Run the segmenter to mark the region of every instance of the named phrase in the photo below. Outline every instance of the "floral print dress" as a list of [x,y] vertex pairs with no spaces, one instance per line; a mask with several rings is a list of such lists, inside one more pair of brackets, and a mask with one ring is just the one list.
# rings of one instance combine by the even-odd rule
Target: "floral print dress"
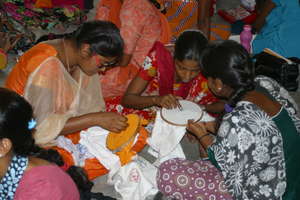
[[[174,82],[172,78],[166,82],[162,84],[160,81],[160,77],[164,78],[167,77],[173,77],[175,73],[173,63],[174,65],[173,57],[169,51],[165,57],[158,55],[169,50],[164,49],[159,51],[158,48],[153,48],[148,54],[145,59],[141,69],[137,75],[144,80],[148,81],[148,85],[142,95],[143,96],[153,96],[160,95],[160,87],[161,85],[165,86],[171,84],[172,89],[174,96],[180,96],[185,99],[196,102],[201,105],[209,104],[217,101],[217,99],[210,91],[208,87],[206,78],[199,72],[199,75],[188,83],[172,83]],[[141,110],[129,109],[124,107],[120,105],[121,97],[113,97],[115,98],[105,99],[106,103],[107,111],[116,111],[123,114],[127,114],[134,113],[138,114],[146,119],[154,119],[157,108],[153,107]],[[160,70],[159,67],[171,68],[169,70]],[[154,43],[154,47],[156,46],[158,42]],[[161,62],[158,60],[165,60]]]
[[[298,146],[300,143],[300,119],[296,116],[297,108],[295,103],[289,95],[288,92],[274,81],[266,77],[258,76],[255,81],[262,87],[266,89],[272,97],[282,105],[282,109],[279,113],[280,116],[282,112],[287,111],[284,123],[288,123],[289,118],[294,131],[285,130],[281,131],[274,119],[279,116],[270,117],[255,104],[245,101],[239,102],[232,112],[225,115],[221,124],[215,143],[209,148],[214,152],[214,156],[221,170],[225,180],[225,184],[228,190],[235,199],[246,200],[275,200],[289,195],[287,189],[296,180],[300,181],[300,175],[299,170],[290,170],[295,166],[300,164],[300,156]],[[294,137],[293,141],[285,141],[288,135]],[[296,198],[282,198],[285,199],[294,199]],[[296,199],[300,198],[299,195]]]

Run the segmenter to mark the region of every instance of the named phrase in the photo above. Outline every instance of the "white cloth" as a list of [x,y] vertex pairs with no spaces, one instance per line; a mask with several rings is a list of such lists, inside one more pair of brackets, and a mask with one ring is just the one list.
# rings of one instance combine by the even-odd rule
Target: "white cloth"
[[80,135],[80,139],[79,143],[83,145],[88,149],[90,153],[94,155],[105,168],[113,172],[116,172],[121,166],[120,160],[119,157],[106,148],[106,139],[109,132],[101,127],[96,126],[90,128],[85,131],[81,131]]
[[[157,112],[155,123],[153,128],[151,137],[147,141],[150,147],[147,152],[157,158],[157,159],[153,165],[158,166],[163,162],[170,159],[175,158],[181,158],[185,159],[185,155],[180,144],[181,139],[182,139],[186,132],[186,127],[180,126],[176,126],[168,123],[163,120],[160,112]],[[213,121],[216,119],[208,114],[209,113],[204,112],[201,121],[204,122]]]
[[56,141],[58,147],[62,148],[67,151],[71,154],[75,165],[83,167],[85,163],[85,160],[90,158],[94,158],[95,156],[90,153],[86,147],[80,144],[73,144],[71,140],[70,139],[63,136],[59,136]]
[[135,159],[126,165],[121,167],[118,172],[114,174],[110,173],[109,174],[108,182],[114,185],[114,187],[117,192],[121,197],[117,199],[128,200],[144,200],[148,196],[156,194],[158,191],[156,184],[156,178],[157,168],[152,165],[144,159],[140,157],[136,157]]
[[180,142],[186,131],[185,132],[186,127],[182,126],[175,126],[168,123],[164,121],[161,117],[161,116],[160,112],[157,112],[154,127],[151,136],[147,141],[150,147],[154,149],[158,154],[158,158],[162,158],[162,157],[166,156],[174,150]]

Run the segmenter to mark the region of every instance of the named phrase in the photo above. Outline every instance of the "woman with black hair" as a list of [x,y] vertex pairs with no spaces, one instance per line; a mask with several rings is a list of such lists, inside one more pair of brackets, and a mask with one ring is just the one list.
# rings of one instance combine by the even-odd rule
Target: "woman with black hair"
[[17,94],[4,88],[0,88],[0,165],[0,199],[6,200],[31,199],[39,199],[43,200],[50,199],[57,200],[61,199],[80,200],[79,193],[74,182],[72,180],[64,171],[57,166],[45,160],[33,156],[39,153],[39,148],[35,146],[32,134],[36,122],[33,118],[33,111],[29,103],[23,98]]
[[[140,110],[153,107],[163,107],[169,109],[179,107],[178,99],[187,99],[203,105],[205,105],[207,111],[217,111],[216,107],[209,104],[218,101],[207,88],[207,80],[202,75],[200,71],[200,55],[208,42],[205,36],[199,30],[185,30],[179,37],[175,44],[174,57],[160,42],[156,42],[144,61],[143,67],[130,84],[122,99],[122,105],[129,108],[140,109]],[[219,109],[222,110],[223,108],[222,104]]]
[[[225,186],[234,199],[245,199],[262,200],[273,199],[295,200],[300,198],[300,172],[297,167],[300,163],[300,152],[298,147],[300,143],[300,121],[297,116],[298,112],[297,107],[295,103],[286,90],[273,80],[269,78],[261,76],[255,77],[254,72],[253,64],[247,51],[239,44],[233,41],[219,41],[211,44],[204,50],[201,61],[203,74],[207,77],[210,90],[216,95],[227,100],[225,107],[226,112],[221,119],[220,126],[216,127],[216,122],[201,123],[189,122],[187,129],[196,136],[203,147],[207,150],[210,161],[218,167],[224,176]],[[164,177],[164,172],[161,169],[159,179],[165,186]],[[165,163],[160,168],[165,169]],[[179,166],[183,162],[176,162]]]
[[51,146],[56,145],[56,138],[60,135],[66,135],[71,138],[74,143],[78,143],[80,137],[78,132],[76,135],[70,133],[75,133],[93,126],[99,126],[107,130],[115,132],[119,132],[127,127],[127,119],[119,114],[110,112],[105,112],[105,104],[102,96],[98,73],[114,66],[122,55],[123,49],[123,42],[119,30],[113,23],[105,21],[91,21],[83,23],[75,32],[62,38],[43,42],[36,45],[23,54],[20,58],[18,63],[13,68],[6,81],[6,86],[24,97],[34,107],[34,114],[37,119],[37,128],[34,137],[37,144],[43,146]]
[[[93,183],[89,181],[85,172],[82,168],[73,166],[66,168],[62,159],[56,151],[51,149],[45,150],[36,146],[32,135],[35,130],[36,121],[33,117],[33,110],[31,106],[25,99],[14,92],[0,87],[0,116],[1,114],[0,124],[0,199],[11,200],[27,199],[52,200],[59,200],[63,199],[74,200],[88,200],[92,199],[111,200],[114,198],[104,196],[100,193],[90,193]],[[63,171],[64,169],[71,177],[71,178]]]

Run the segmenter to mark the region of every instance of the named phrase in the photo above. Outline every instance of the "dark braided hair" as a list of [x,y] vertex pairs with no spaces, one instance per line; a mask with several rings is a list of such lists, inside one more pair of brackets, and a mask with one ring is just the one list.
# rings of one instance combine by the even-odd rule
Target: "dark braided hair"
[[254,90],[255,86],[254,79],[254,67],[249,54],[245,48],[237,42],[229,40],[224,41],[216,41],[211,43],[204,51],[202,55],[201,63],[202,69],[202,73],[207,77],[216,78],[220,79],[223,83],[233,89],[233,91],[229,99],[228,98],[228,103],[231,107],[235,107],[238,101],[240,101],[247,92]]
[[[55,150],[51,149],[42,149],[36,145],[32,135],[32,129],[28,127],[28,123],[33,119],[33,110],[30,104],[22,97],[16,93],[10,90],[4,88],[0,88],[0,139],[7,138],[11,141],[12,145],[12,149],[14,154],[24,156],[32,156],[40,158],[56,164],[59,166],[63,166],[64,162],[62,158],[59,153]],[[92,193],[91,190],[93,183],[89,181],[87,176],[84,170],[80,167],[75,166],[71,166],[67,171],[67,172],[76,184],[78,189],[80,193],[81,200],[99,199],[103,200],[105,199],[112,200],[113,198],[103,196],[101,193]]]

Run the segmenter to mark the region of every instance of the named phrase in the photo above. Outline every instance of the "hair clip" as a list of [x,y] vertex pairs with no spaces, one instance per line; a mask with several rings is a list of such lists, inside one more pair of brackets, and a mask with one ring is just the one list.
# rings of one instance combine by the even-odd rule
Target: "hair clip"
[[225,104],[224,108],[226,112],[229,112],[227,113],[232,112],[233,109],[229,104]]
[[35,127],[37,123],[35,119],[34,121],[33,117],[28,123],[28,129],[31,130],[34,128],[35,128]]

